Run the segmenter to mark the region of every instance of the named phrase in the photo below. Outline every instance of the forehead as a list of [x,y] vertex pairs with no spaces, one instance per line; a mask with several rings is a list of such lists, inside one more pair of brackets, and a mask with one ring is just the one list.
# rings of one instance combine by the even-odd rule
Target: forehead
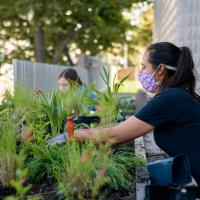
[[61,84],[67,84],[68,82],[64,77],[60,77],[62,78],[58,79],[58,83]]

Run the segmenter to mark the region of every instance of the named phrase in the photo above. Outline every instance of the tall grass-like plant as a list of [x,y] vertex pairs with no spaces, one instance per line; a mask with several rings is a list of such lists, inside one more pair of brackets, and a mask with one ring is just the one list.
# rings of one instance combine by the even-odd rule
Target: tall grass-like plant
[[16,171],[17,169],[22,167],[23,165],[24,159],[24,155],[22,151],[21,150],[18,154],[17,152],[16,145],[16,128],[17,127],[13,126],[13,122],[8,119],[7,123],[0,129],[0,181],[4,187],[6,187],[10,186],[10,181],[14,179],[15,179]]
[[111,77],[110,72],[108,69],[107,71],[105,67],[103,69],[103,73],[101,73],[101,76],[106,85],[106,91],[103,93],[101,93],[97,91],[98,95],[98,103],[100,107],[98,114],[101,118],[101,125],[107,125],[112,124],[115,122],[119,111],[120,103],[118,96],[119,89],[123,84],[123,82],[127,79],[129,75],[125,77],[120,81],[116,83],[116,74],[115,76],[112,85],[110,85],[110,79]]
[[63,154],[64,164],[64,171],[60,175],[60,188],[64,193],[67,199],[95,199],[105,193],[109,190],[116,189],[132,189],[134,182],[134,177],[132,173],[133,167],[142,167],[145,165],[142,160],[134,156],[134,152],[130,149],[124,149],[113,154],[111,152],[110,144],[101,144],[97,145],[90,141],[81,145],[75,142],[71,143],[65,145],[65,154]]
[[78,86],[74,84],[65,92],[63,92],[61,93],[64,104],[64,106],[68,114],[74,116],[85,115],[89,114],[89,106],[92,102],[91,96],[92,90],[92,85],[89,87],[84,86],[84,85],[80,87],[76,87]]
[[129,190],[133,188],[134,180],[133,169],[136,167],[141,168],[145,168],[146,164],[144,160],[140,158],[135,156],[133,148],[128,147],[124,147],[119,150],[116,151],[111,157],[111,161],[109,167],[107,171],[107,176],[111,177],[110,178],[110,181],[108,185],[109,188],[114,189],[125,189]]
[[40,101],[42,108],[43,113],[45,113],[47,117],[47,125],[50,124],[52,133],[54,137],[63,127],[63,120],[65,119],[66,115],[67,114],[65,108],[64,110],[64,105],[63,101],[61,97],[56,91],[57,90],[53,90],[49,95],[44,94],[42,91],[38,91],[38,96],[40,96]]
[[[39,101],[39,98],[32,92],[20,85],[17,85],[15,88],[14,94],[11,98],[9,95],[7,101],[5,98],[5,102],[7,102],[7,108],[11,114],[14,123],[18,124],[18,126],[21,126],[22,124],[26,124],[26,126],[29,126],[33,124],[40,123],[45,123],[45,113],[42,112],[41,105]],[[13,105],[11,108],[9,106],[10,104]]]
[[106,171],[110,162],[110,158],[108,152],[108,145],[104,145],[99,150],[99,146],[98,146],[92,142],[87,142],[82,145],[76,142],[75,142],[65,144],[65,153],[63,156],[64,166],[64,170],[61,174],[60,179],[60,187],[64,194],[67,199],[95,199],[95,198],[102,187],[109,181],[109,177],[105,176]]
[[14,111],[15,115],[17,118],[21,118],[24,117],[24,120],[28,121],[28,118],[32,118],[29,120],[32,120],[37,116],[38,112],[37,107],[38,109],[39,105],[37,101],[36,96],[34,96],[34,94],[27,89],[22,86],[18,85],[15,88],[13,99],[14,107]]
[[63,165],[62,162],[61,155],[65,153],[64,152],[62,146],[62,145],[57,146],[55,145],[52,146],[48,144],[49,134],[46,134],[45,126],[40,124],[36,125],[33,128],[33,132],[35,132],[34,142],[27,141],[23,142],[23,148],[27,155],[28,155],[26,161],[25,160],[25,165],[28,170],[28,176],[31,183],[36,183],[52,182],[52,183],[56,181],[56,176],[55,178],[56,171],[60,171]]
[[29,144],[31,145],[32,156],[34,156],[27,162],[27,166],[29,173],[29,180],[33,183],[39,183],[48,182],[55,183],[57,179],[57,175],[61,172],[63,168],[63,164],[62,155],[65,154],[65,153],[62,147],[58,146],[50,146],[43,144],[37,145],[33,144]]
[[58,132],[63,131],[65,118],[68,116],[77,116],[87,114],[89,113],[89,105],[91,102],[90,96],[91,92],[90,86],[87,90],[85,86],[83,86],[81,90],[76,85],[72,85],[67,91],[61,92],[54,90],[48,95],[44,94],[42,91],[38,91],[38,94],[40,98],[40,101],[43,113],[47,116],[47,125],[50,124],[53,135],[55,136]]

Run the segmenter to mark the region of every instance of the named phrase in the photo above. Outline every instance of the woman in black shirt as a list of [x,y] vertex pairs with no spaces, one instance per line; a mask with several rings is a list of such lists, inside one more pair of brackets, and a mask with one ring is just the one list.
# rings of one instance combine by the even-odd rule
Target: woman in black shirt
[[154,138],[159,147],[171,156],[175,156],[180,154],[184,154],[188,155],[192,174],[198,184],[200,184],[200,159],[198,155],[200,152],[200,107],[199,96],[195,93],[196,79],[194,73],[194,62],[189,48],[185,47],[180,48],[169,42],[160,42],[149,46],[143,56],[142,61],[142,66],[138,78],[145,90],[156,95],[149,101],[137,112],[135,116],[130,118],[118,125],[110,128],[101,129],[77,130],[76,134],[80,139],[89,137],[94,139],[100,135],[103,135],[105,140],[112,140],[116,143],[121,143],[136,138],[154,130]]

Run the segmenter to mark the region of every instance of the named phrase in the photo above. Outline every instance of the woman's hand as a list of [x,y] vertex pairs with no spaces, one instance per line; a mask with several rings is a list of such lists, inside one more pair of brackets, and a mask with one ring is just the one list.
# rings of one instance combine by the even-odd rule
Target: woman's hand
[[122,143],[136,138],[142,136],[147,133],[154,129],[154,127],[140,120],[135,117],[130,117],[130,118],[123,122],[115,126],[107,128],[103,128],[85,129],[81,129],[75,130],[75,136],[81,140],[91,139],[96,141],[99,142],[106,142],[108,141],[114,144]]
[[79,129],[75,130],[75,137],[76,137],[80,140],[92,139],[93,140],[97,142],[104,142],[108,140],[109,138],[110,140],[109,134],[110,136],[111,128],[91,128],[89,129]]

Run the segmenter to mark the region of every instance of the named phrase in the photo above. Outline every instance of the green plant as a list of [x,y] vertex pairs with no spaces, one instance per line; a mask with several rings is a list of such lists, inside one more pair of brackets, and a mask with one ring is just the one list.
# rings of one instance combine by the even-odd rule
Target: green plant
[[24,160],[24,152],[22,151],[17,152],[16,140],[17,142],[16,129],[15,124],[8,118],[6,123],[1,127],[0,132],[0,181],[4,187],[6,187],[10,186],[10,181],[14,179],[15,179],[16,171],[19,168],[23,166]]
[[135,156],[133,148],[124,146],[126,147],[119,148],[115,153],[112,154],[111,158],[111,162],[107,171],[107,176],[111,177],[110,178],[110,181],[108,185],[111,189],[125,189],[130,190],[133,186],[134,182],[133,169],[136,167],[144,168],[146,165],[145,161],[142,159]]
[[54,137],[63,127],[63,121],[66,115],[66,112],[64,108],[64,104],[62,99],[60,95],[54,89],[49,95],[45,95],[42,91],[37,91],[38,95],[39,97],[40,95],[40,101],[42,108],[43,113],[45,113],[47,117],[46,121],[47,121],[46,125],[48,125],[48,123],[50,123],[52,134]]
[[[67,93],[61,93],[54,91],[48,95],[38,90],[37,93],[38,97],[26,92],[25,88],[17,88],[13,97],[9,97],[11,102],[14,102],[14,107],[7,104],[0,112],[0,180],[4,186],[9,186],[12,179],[18,193],[14,198],[25,195],[26,188],[21,185],[20,178],[16,177],[16,169],[22,169],[24,162],[24,151],[26,155],[25,165],[28,171],[28,177],[31,183],[37,182],[42,183],[47,181],[53,184],[58,184],[67,199],[79,199],[90,198],[94,199],[98,197],[107,190],[112,189],[130,189],[133,183],[133,178],[131,169],[136,166],[143,166],[142,162],[134,156],[134,152],[129,149],[125,149],[118,151],[113,154],[110,153],[111,144],[96,144],[91,141],[84,142],[84,143],[68,141],[64,144],[54,145],[49,145],[48,140],[52,135],[47,133],[46,128],[50,123],[53,135],[59,131],[63,129],[63,121],[66,116],[73,115],[88,114],[88,105],[96,103],[90,97],[91,91],[84,89],[80,90],[75,88]],[[104,93],[98,93],[98,97],[99,103],[102,107],[101,114],[103,120],[102,124],[106,125],[115,122],[117,114],[119,110],[119,100],[117,96],[119,88],[123,81],[113,84],[113,88],[109,84],[110,73],[105,70],[103,75],[107,85],[107,91]],[[31,128],[34,134],[34,142],[24,142],[19,146],[16,145],[17,138],[16,134],[19,130],[19,125],[25,121],[27,126]]]
[[57,174],[59,174],[63,168],[63,164],[62,155],[65,154],[65,153],[62,147],[58,146],[49,146],[44,143],[45,144],[38,144],[40,145],[30,143],[29,145],[30,145],[29,150],[31,151],[32,157],[27,163],[28,172],[29,180],[33,183],[37,182],[41,183],[45,182],[45,181],[54,183],[57,179]]
[[[11,186],[15,189],[16,193],[15,195],[9,196],[4,199],[5,200],[20,200],[24,199],[24,198],[27,193],[31,188],[31,185],[27,185],[27,186],[24,185],[24,181],[27,177],[27,171],[26,169],[22,170],[18,169],[16,172],[16,178],[15,180],[11,180]],[[29,200],[31,200],[30,198]]]
[[30,151],[31,151],[31,159],[27,160],[27,164],[29,179],[32,183],[38,182],[42,183],[47,181],[53,184],[58,184],[67,199],[79,199],[90,198],[94,199],[104,193],[101,189],[106,188],[106,191],[123,188],[129,190],[133,185],[133,180],[132,169],[137,166],[144,166],[144,162],[134,156],[132,149],[126,148],[121,149],[112,154],[110,147],[110,144],[96,144],[90,140],[83,143],[76,141],[68,141],[64,144],[54,145],[47,145],[45,139],[38,133],[35,143],[27,143]]
[[20,85],[18,85],[15,87],[13,99],[14,107],[14,111],[16,118],[20,118],[21,117],[26,116],[27,119],[31,112],[32,113],[36,116],[36,112],[35,111],[37,104],[38,106],[37,102],[36,97],[27,89]]
[[83,199],[88,198],[95,199],[110,190],[115,189],[132,189],[134,182],[134,177],[132,173],[134,167],[144,167],[145,164],[144,161],[134,156],[133,150],[128,148],[123,148],[112,154],[111,144],[96,144],[91,141],[89,141],[82,144],[75,142],[65,144],[65,154],[63,154],[64,171],[60,174],[59,183],[60,181],[60,189],[64,192],[66,199]]
[[[39,100],[36,95],[27,89],[20,85],[17,85],[15,88],[13,96],[9,96],[5,99],[6,105],[6,109],[9,109],[9,111],[11,114],[14,123],[18,124],[18,126],[22,126],[20,125],[25,124],[28,126],[34,123],[40,123],[43,121],[44,124],[45,122],[45,114],[42,112],[41,107]],[[12,107],[10,106],[8,105],[12,105]]]
[[4,110],[5,109],[10,109],[14,108],[14,106],[13,97],[10,91],[8,90],[6,90],[4,94],[4,97],[0,105],[0,112]]
[[106,125],[113,124],[116,120],[118,113],[119,115],[119,110],[120,102],[118,96],[119,89],[123,84],[123,82],[127,79],[129,75],[125,77],[120,81],[116,83],[116,74],[115,76],[112,85],[110,85],[110,81],[111,75],[110,77],[110,72],[108,69],[107,71],[105,67],[103,69],[103,73],[101,73],[101,76],[107,87],[106,92],[102,93],[97,91],[98,96],[98,100],[97,103],[98,103],[100,108],[98,112],[98,114],[101,118],[101,125]]
[[110,145],[103,145],[99,146],[91,142],[86,142],[83,144],[76,142],[70,142],[65,145],[65,154],[63,154],[64,167],[64,171],[62,171],[59,182],[60,182],[60,188],[64,193],[65,197],[68,199],[83,199],[88,198],[95,199],[101,187],[109,182],[109,177],[105,176],[106,171],[109,164],[110,156],[109,158],[108,150]]
[[86,114],[86,115],[89,114],[89,105],[92,104],[92,100],[90,96],[91,96],[92,90],[92,84],[91,86],[87,88],[86,86],[77,87],[76,85],[72,85],[66,92],[61,93],[62,98],[64,103],[64,106],[68,114],[69,115],[76,116]]

